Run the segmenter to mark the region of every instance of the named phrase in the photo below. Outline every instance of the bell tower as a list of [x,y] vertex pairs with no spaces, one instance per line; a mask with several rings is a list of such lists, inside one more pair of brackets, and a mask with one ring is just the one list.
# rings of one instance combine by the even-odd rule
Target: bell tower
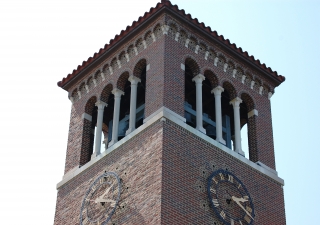
[[[70,74],[58,82],[58,86],[67,91],[72,104],[64,176],[57,186],[58,191],[54,224],[58,225],[155,224],[223,224],[228,225],[263,224],[286,225],[283,190],[284,181],[278,176],[275,163],[270,100],[276,88],[286,79],[229,41],[187,14],[169,1],[163,0],[117,36]],[[244,153],[242,143],[243,138],[248,138],[248,155]],[[246,137],[241,136],[241,129],[246,126],[248,131]]]

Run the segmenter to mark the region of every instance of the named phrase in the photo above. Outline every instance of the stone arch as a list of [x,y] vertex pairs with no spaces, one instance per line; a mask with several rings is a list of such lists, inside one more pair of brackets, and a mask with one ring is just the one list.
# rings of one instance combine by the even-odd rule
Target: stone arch
[[195,60],[190,57],[187,57],[185,60],[185,69],[186,73],[191,73],[189,74],[193,77],[199,74],[200,74],[200,70],[199,66]]
[[145,33],[144,39],[146,42],[147,46],[151,45],[153,42],[152,33],[150,29],[146,34]]
[[215,57],[216,59],[217,53],[213,50],[215,49],[209,48],[208,52],[209,52],[208,56],[208,60],[212,62],[214,62]]
[[79,86],[79,91],[80,91],[82,96],[86,94],[87,92],[85,87],[85,83],[84,82],[80,84],[82,85]]
[[229,93],[230,99],[231,100],[237,97],[237,93],[236,90],[232,84],[228,81],[224,81],[222,86],[226,92],[227,91]]
[[95,87],[94,84],[93,80],[93,76],[90,76],[87,81],[87,83],[86,83],[89,89],[90,90],[94,88]]
[[100,95],[100,100],[106,103],[108,102],[109,98],[112,93],[111,93],[113,89],[113,85],[109,83],[109,84],[106,85],[102,91]]
[[138,52],[139,53],[144,50],[143,40],[144,39],[140,38],[136,41],[135,46],[137,48]]
[[125,65],[123,64],[127,63],[126,54],[125,56],[125,51],[122,51],[119,55],[118,60],[120,61],[121,65]]
[[154,29],[153,32],[156,37],[157,38],[161,36],[162,34],[162,29],[160,24],[157,24]]
[[219,84],[218,77],[210,70],[205,70],[204,75],[209,82],[210,82],[211,88],[212,89],[218,86]]
[[97,84],[101,83],[102,81],[102,77],[99,69],[95,74],[94,77],[95,81],[96,79]]
[[198,52],[199,55],[205,55],[207,50],[207,47],[205,43],[201,42],[200,41]]
[[128,80],[129,76],[129,72],[125,71],[127,72],[123,72],[118,79],[117,84],[117,88],[120,90],[124,91],[125,85]]
[[130,59],[136,55],[135,53],[134,46],[132,45],[130,45],[127,50],[128,56],[129,54]]
[[177,31],[178,33],[178,28],[176,24],[172,22],[169,24],[169,29],[168,34],[171,38],[175,39],[176,35]]
[[113,73],[117,68],[118,70],[117,59],[116,58],[113,58],[110,64],[111,69],[112,67]]
[[184,45],[185,45],[186,41],[188,37],[187,33],[183,30],[179,30],[181,31],[178,33],[180,33],[179,37],[178,42]]
[[193,51],[195,51],[195,49],[198,44],[198,42],[196,38],[192,36],[191,36],[189,40],[188,47],[190,49]]
[[147,65],[147,63],[146,59],[142,58],[144,59],[140,59],[136,64],[133,71],[133,75],[139,78],[141,78],[141,74],[143,73],[143,70],[145,70]]

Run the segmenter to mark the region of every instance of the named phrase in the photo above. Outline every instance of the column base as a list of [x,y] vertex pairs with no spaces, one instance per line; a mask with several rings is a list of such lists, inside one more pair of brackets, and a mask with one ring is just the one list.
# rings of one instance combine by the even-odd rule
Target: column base
[[108,147],[110,147],[116,143],[118,141],[115,140],[111,140],[108,145]]
[[220,139],[217,138],[216,141],[224,145],[226,145],[226,141],[223,139],[222,138]]
[[126,131],[125,135],[127,135],[134,131],[136,129],[134,128],[135,129],[130,128]]
[[206,130],[202,127],[197,127],[196,129],[205,134],[206,134]]

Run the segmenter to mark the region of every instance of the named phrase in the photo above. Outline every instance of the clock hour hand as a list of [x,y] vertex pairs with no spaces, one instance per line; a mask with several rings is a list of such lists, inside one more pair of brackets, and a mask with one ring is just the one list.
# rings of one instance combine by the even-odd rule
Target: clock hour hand
[[108,195],[108,193],[110,190],[112,186],[110,186],[104,193],[95,200],[95,204],[96,203],[102,202],[99,200],[103,199],[103,198],[107,193]]
[[98,199],[97,198],[96,203],[108,203],[106,202],[111,203],[111,207],[114,207],[116,203],[117,202],[111,199]]
[[254,219],[248,211],[246,210],[245,209],[241,204],[240,202],[246,202],[249,200],[242,198],[238,198],[234,196],[232,196],[232,200],[237,203],[242,210],[244,210],[249,217],[252,218],[253,221]]

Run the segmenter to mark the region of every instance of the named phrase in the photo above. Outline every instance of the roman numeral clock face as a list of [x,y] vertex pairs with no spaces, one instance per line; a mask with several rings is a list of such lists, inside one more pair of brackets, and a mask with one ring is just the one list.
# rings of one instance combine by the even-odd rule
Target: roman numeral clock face
[[117,174],[113,172],[106,172],[97,178],[90,187],[87,192],[83,200],[80,215],[80,225],[106,225],[115,211],[119,201],[121,189],[120,180]]
[[208,184],[207,189],[210,202],[213,209],[217,216],[224,224],[229,225],[252,225],[254,222],[254,207],[250,196],[246,188],[240,180],[236,176],[229,172],[225,170],[218,170],[213,172],[208,179]]

